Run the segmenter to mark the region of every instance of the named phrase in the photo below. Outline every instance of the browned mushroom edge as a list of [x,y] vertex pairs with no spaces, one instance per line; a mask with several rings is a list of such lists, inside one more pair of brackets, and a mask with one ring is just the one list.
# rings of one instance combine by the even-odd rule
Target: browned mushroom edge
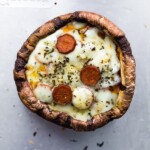
[[[15,63],[14,74],[14,78],[17,88],[19,97],[24,104],[32,111],[36,113],[46,119],[57,124],[67,128],[71,128],[77,131],[86,131],[95,130],[95,129],[103,126],[110,121],[114,119],[122,116],[127,110],[131,102],[134,93],[135,83],[135,61],[132,54],[130,45],[124,33],[115,25],[110,21],[104,17],[100,15],[94,13],[81,11],[76,11],[78,12],[71,13],[57,17],[47,22],[32,33],[29,37],[25,42],[17,54],[17,58]],[[43,38],[51,34],[60,28],[73,20],[86,22],[99,28],[107,30],[109,34],[113,37],[120,48],[121,75],[122,83],[122,87],[119,93],[116,107],[115,107],[108,111],[94,116],[92,119],[86,122],[75,119],[63,112],[54,111],[49,109],[48,105],[41,102],[34,96],[29,84],[27,81],[25,73],[25,66],[27,63],[30,55],[34,49],[38,41]]]

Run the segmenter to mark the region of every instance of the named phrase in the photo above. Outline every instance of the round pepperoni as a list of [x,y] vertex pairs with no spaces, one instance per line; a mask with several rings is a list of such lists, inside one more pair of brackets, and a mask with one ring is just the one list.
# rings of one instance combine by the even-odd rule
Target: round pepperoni
[[61,84],[61,85],[58,86],[54,88],[53,92],[52,93],[53,98],[56,103],[62,105],[64,105],[70,103],[72,100],[72,92],[70,86]]
[[81,81],[86,85],[91,86],[95,86],[100,79],[100,71],[97,67],[90,65],[88,65],[82,69],[80,75]]
[[56,45],[56,47],[60,53],[67,54],[73,51],[76,45],[76,41],[75,41],[74,37],[68,34],[64,34],[64,35],[58,37]]

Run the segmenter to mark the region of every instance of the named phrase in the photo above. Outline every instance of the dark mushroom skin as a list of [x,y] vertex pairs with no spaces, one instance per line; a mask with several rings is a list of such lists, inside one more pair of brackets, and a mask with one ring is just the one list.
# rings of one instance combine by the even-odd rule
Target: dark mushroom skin
[[[57,124],[67,128],[71,128],[77,131],[87,131],[94,130],[105,125],[110,121],[117,118],[123,116],[129,107],[134,93],[135,85],[135,61],[131,49],[130,45],[125,35],[122,30],[121,30],[109,20],[102,16],[94,13],[82,11],[76,11],[78,12],[71,13],[57,17],[54,19],[47,22],[32,33],[29,37],[25,42],[17,54],[17,58],[15,63],[14,74],[14,78],[17,88],[19,97],[24,104],[32,111],[36,113],[46,119]],[[30,55],[35,48],[36,45],[39,40],[53,33],[58,29],[62,27],[68,23],[75,20],[76,21],[80,21],[88,23],[99,28],[102,28],[108,32],[114,39],[119,48],[119,57],[121,65],[121,83],[122,87],[119,92],[116,106],[110,110],[106,112],[96,115],[90,120],[85,122],[77,120],[65,113],[51,110],[48,105],[43,103],[36,99],[26,78],[25,71],[25,66],[27,63]]]

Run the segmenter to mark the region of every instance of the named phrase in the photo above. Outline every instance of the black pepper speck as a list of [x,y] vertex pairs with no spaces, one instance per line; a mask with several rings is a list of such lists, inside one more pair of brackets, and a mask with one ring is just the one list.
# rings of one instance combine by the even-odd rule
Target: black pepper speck
[[34,133],[33,131],[33,136],[36,136],[37,134],[36,130]]
[[104,145],[104,141],[100,143],[97,143],[98,148],[99,147],[102,147]]

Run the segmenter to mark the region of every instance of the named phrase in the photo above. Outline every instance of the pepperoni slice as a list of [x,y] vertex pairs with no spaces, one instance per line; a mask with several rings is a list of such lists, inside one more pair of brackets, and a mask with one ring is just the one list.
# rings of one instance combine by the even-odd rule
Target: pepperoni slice
[[95,86],[100,79],[100,71],[97,67],[90,65],[88,65],[82,69],[80,73],[80,77],[82,82],[86,85],[91,86]]
[[52,95],[54,100],[57,104],[64,105],[70,103],[72,99],[72,92],[70,86],[61,84],[61,85],[58,86],[54,88]]
[[76,45],[76,41],[75,41],[74,37],[68,34],[64,34],[64,35],[58,37],[56,45],[56,47],[60,53],[67,54],[73,51]]

